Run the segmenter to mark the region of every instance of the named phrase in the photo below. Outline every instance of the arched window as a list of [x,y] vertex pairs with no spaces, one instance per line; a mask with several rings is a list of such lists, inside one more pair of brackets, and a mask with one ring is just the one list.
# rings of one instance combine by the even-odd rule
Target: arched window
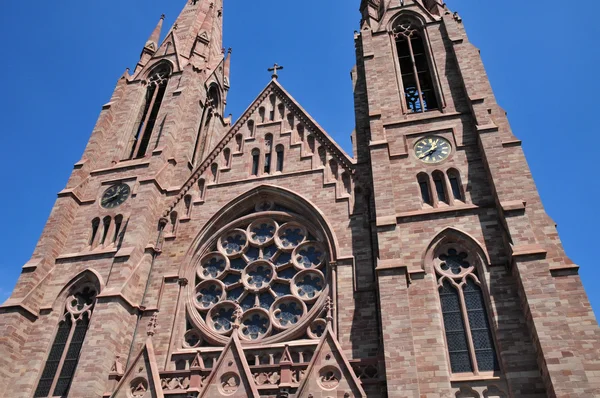
[[120,235],[123,222],[123,215],[119,215],[115,217],[115,226],[113,239],[113,243],[117,245],[119,245],[120,241]]
[[282,120],[284,119],[285,111],[285,105],[282,103],[281,102],[278,106],[278,120]]
[[405,100],[408,111],[412,113],[428,111],[438,109],[438,101],[434,87],[432,78],[429,58],[425,44],[423,31],[420,25],[409,19],[401,19],[394,24],[393,32],[396,42]]
[[194,152],[192,155],[192,164],[195,165],[202,160],[210,132],[212,122],[216,115],[220,114],[220,108],[221,102],[219,90],[216,85],[212,85],[207,92],[207,96],[201,123],[198,131],[194,148]]
[[455,200],[463,201],[464,199],[462,192],[461,184],[460,175],[458,171],[454,169],[450,169],[447,174],[453,196]]
[[97,290],[93,285],[88,283],[73,291],[67,299],[63,314],[61,319],[41,377],[34,395],[35,398],[60,397],[67,397],[86,335],[96,300]]
[[252,175],[257,176],[258,176],[259,168],[260,155],[260,151],[258,149],[254,149],[252,152],[252,164],[251,171]]
[[432,175],[433,179],[434,186],[438,202],[449,204],[446,188],[445,179],[444,174],[439,171],[434,171]]
[[148,83],[143,111],[141,115],[131,148],[129,159],[137,158],[141,158],[146,155],[153,132],[166,90],[171,72],[169,64],[163,63],[151,74]]
[[204,179],[200,179],[198,183],[199,193],[200,200],[204,200],[205,196],[205,181]]
[[499,366],[494,342],[481,282],[478,276],[477,265],[479,261],[477,256],[457,245],[444,243],[438,251],[434,261],[434,265],[438,278],[438,286],[447,345],[452,373],[468,373],[478,375],[482,373],[489,373],[499,370]]
[[185,214],[188,219],[191,215],[192,205],[192,196],[190,195],[186,195],[184,198],[184,203],[186,212]]
[[231,151],[229,148],[225,148],[223,152],[224,163],[226,168],[232,167],[231,166]]
[[102,236],[100,241],[100,245],[105,245],[108,236],[111,223],[111,217],[107,216],[103,218],[103,229]]
[[243,135],[241,134],[237,134],[236,137],[236,148],[238,153],[241,153],[243,149]]
[[425,173],[420,173],[417,177],[418,182],[421,195],[421,200],[422,198],[423,203],[428,205],[433,206],[433,202],[431,194],[430,185],[430,181],[429,176]]
[[89,241],[89,246],[93,248],[93,247],[95,243],[98,232],[98,231],[100,224],[100,219],[95,217],[92,221],[92,229]]
[[265,152],[264,173],[268,175],[271,171],[272,152],[273,142],[273,135],[268,133],[265,137]]
[[283,172],[284,164],[284,149],[283,145],[278,145],[276,148],[277,159],[277,163],[276,168],[277,172]]
[[270,97],[270,102],[271,108],[269,118],[270,121],[274,121],[275,120],[276,100],[276,96],[277,95],[273,94]]
[[255,122],[253,120],[249,120],[247,124],[248,131],[249,135],[249,137],[253,137],[254,135],[254,128]]
[[211,166],[211,170],[212,182],[216,184],[218,181],[218,165],[215,163],[214,162]]
[[171,235],[175,235],[177,230],[178,222],[178,214],[176,211],[172,211],[170,215],[170,229],[171,227],[170,233]]
[[260,107],[259,110],[259,114],[261,123],[264,123],[265,121],[265,112],[266,112],[264,107]]
[[346,192],[350,197],[352,194],[352,182],[350,176],[348,172],[344,171],[342,174],[342,181]]

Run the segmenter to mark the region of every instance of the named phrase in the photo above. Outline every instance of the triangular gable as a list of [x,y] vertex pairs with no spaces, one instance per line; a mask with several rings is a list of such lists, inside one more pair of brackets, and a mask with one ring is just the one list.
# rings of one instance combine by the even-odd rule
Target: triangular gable
[[321,338],[320,342],[308,367],[304,378],[300,386],[296,395],[297,398],[309,398],[309,396],[322,396],[317,393],[318,390],[327,396],[345,396],[347,393],[349,398],[365,398],[366,395],[348,360],[345,356],[329,324],[327,329]]
[[256,385],[253,380],[251,372],[236,332],[234,332],[233,336],[227,345],[213,369],[210,375],[205,382],[205,386],[198,398],[208,398],[217,397],[225,395],[234,398],[260,398]]
[[147,70],[151,69],[158,63],[165,59],[172,61],[174,65],[174,72],[180,71],[182,67],[182,63],[178,53],[179,43],[178,38],[174,30],[171,30],[165,38],[160,46],[146,65],[134,76],[134,80],[143,74]]
[[340,167],[352,174],[354,173],[355,162],[333,139],[299,104],[274,78],[242,115],[229,131],[190,176],[177,197],[164,214],[165,217],[176,207],[179,202],[204,173],[208,170],[213,162],[220,156],[222,152],[241,130],[245,128],[246,124],[269,95],[276,94],[285,104],[297,120],[303,123],[305,127],[338,163]]
[[164,398],[152,342],[151,338],[147,338],[146,342],[117,386],[110,398],[129,398],[133,397],[146,398]]

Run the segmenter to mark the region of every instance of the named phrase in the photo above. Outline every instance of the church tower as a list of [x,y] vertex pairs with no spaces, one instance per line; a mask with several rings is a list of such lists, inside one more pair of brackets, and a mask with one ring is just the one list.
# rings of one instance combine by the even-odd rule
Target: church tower
[[566,256],[554,224],[544,210],[519,141],[512,132],[504,110],[497,104],[477,48],[469,41],[459,14],[451,12],[441,0],[362,0],[360,32],[356,33],[357,66],[353,73],[356,113],[355,147],[359,174],[372,176],[373,222],[377,244],[377,278],[388,397],[573,397],[600,396],[600,377],[594,370],[600,365],[600,331],[578,275],[578,267]]
[[600,396],[600,331],[578,275],[578,267],[567,258],[553,223],[543,208],[518,139],[512,133],[505,113],[496,102],[478,51],[468,40],[460,17],[439,0],[361,0],[361,23],[355,37],[357,63],[352,72],[356,113],[353,157],[349,157],[278,81],[277,64],[271,80],[235,122],[225,115],[232,52],[222,49],[223,0],[186,0],[183,11],[161,42],[164,15],[144,45],[137,65],[119,78],[111,100],[104,105],[84,153],[58,197],[46,227],[9,300],[0,309],[0,389],[5,396],[31,398],[211,398],[215,397],[252,398],[591,397]]

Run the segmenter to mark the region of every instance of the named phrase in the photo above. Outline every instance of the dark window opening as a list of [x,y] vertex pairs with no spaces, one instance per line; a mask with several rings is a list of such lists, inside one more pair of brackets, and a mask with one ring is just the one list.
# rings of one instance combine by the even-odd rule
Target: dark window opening
[[443,175],[439,175],[441,174],[437,172],[433,174],[433,179],[435,188],[438,201],[448,203],[446,192]]
[[424,112],[437,109],[439,108],[438,102],[434,88],[429,63],[428,57],[421,30],[409,21],[403,21],[394,28],[401,75],[407,107],[410,113]]
[[89,241],[89,245],[92,246],[94,244],[98,231],[100,223],[100,219],[99,218],[95,218],[92,222],[92,233]]
[[120,235],[123,219],[123,217],[119,215],[120,216],[115,217],[115,228],[113,242],[117,243],[118,245],[119,237],[119,233]]
[[70,316],[66,316],[68,317],[60,323],[55,339],[52,346],[36,391],[34,397],[48,397],[51,388],[57,373],[59,365],[66,347],[67,342],[71,331],[72,323]]
[[266,174],[270,173],[271,165],[271,153],[268,153],[266,154],[265,155],[264,171]]
[[458,290],[446,279],[439,291],[442,310],[443,320],[450,359],[451,367],[453,373],[464,373],[473,372],[474,370],[469,351],[467,336],[464,325],[464,319]]
[[473,279],[467,277],[467,282],[464,286],[464,293],[465,303],[467,310],[469,324],[474,346],[477,364],[479,371],[494,371],[499,370],[499,365],[497,359],[493,340],[485,304],[481,287],[477,285]]
[[429,205],[433,205],[433,203],[430,192],[430,188],[429,179],[428,175],[424,174],[420,174],[418,177],[418,181],[421,194],[422,202]]
[[277,161],[276,170],[279,172],[283,172],[284,162],[284,149],[282,146],[278,146],[277,149],[276,154],[277,152]]
[[252,153],[252,169],[251,171],[253,176],[258,176],[259,166],[260,157],[260,153],[258,150],[254,150]]
[[167,87],[170,70],[168,67],[161,67],[149,80],[143,111],[131,150],[129,158],[141,158],[146,155],[151,138]]
[[102,237],[100,243],[102,245],[104,245],[106,241],[106,239],[108,235],[111,222],[111,218],[109,217],[105,217],[103,220],[103,230]]
[[451,170],[448,174],[450,185],[454,199],[459,200],[463,200],[460,183],[460,180],[457,172],[453,170]]

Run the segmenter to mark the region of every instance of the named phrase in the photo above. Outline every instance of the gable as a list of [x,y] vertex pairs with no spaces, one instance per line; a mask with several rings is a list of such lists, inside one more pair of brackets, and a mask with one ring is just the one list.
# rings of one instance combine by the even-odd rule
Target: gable
[[154,353],[154,350],[151,338],[148,338],[146,342],[117,386],[110,398],[129,398],[133,397],[142,398],[162,398],[164,397],[161,385],[159,373]]
[[342,351],[331,328],[331,324],[327,324],[327,329],[321,338],[320,342],[308,367],[304,378],[295,397],[300,398],[308,398],[314,396],[316,391],[320,391],[327,396],[333,396],[353,398],[364,398],[366,395],[359,381]]
[[[199,182],[203,185],[244,181],[253,178],[268,178],[272,176],[320,169],[324,174],[323,185],[335,187],[337,198],[351,197],[354,171],[354,161],[337,144],[279,84],[275,79],[269,84],[189,178],[177,197],[164,215],[168,215],[187,194],[203,197],[203,192],[195,192]],[[252,168],[256,152],[259,156],[258,173],[254,175]],[[283,150],[283,170],[278,170],[278,150]],[[270,167],[267,171],[267,165],[270,161]]]
[[208,398],[222,396],[229,396],[233,398],[259,398],[259,394],[251,373],[238,337],[236,332],[233,336],[221,355],[209,377],[207,378],[204,389],[199,396],[199,398]]
[[181,71],[181,65],[180,58],[177,52],[179,47],[179,44],[177,36],[173,30],[168,34],[150,60],[133,78],[134,80],[144,75],[145,71],[151,70],[159,63],[164,60],[169,60],[173,65],[173,72]]

